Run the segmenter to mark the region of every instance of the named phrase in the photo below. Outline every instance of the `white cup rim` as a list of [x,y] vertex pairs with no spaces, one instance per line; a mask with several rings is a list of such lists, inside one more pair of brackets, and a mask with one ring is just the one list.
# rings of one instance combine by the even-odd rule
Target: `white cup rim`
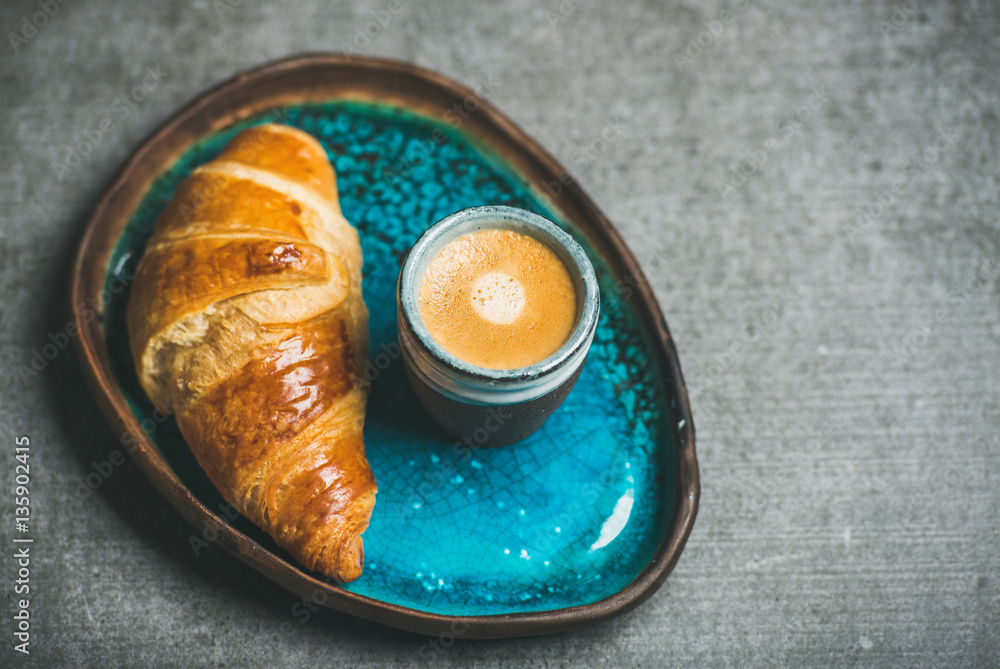
[[[452,214],[431,226],[414,244],[403,263],[397,288],[400,342],[412,371],[433,388],[455,399],[485,404],[506,404],[532,399],[547,393],[572,377],[585,358],[596,329],[600,305],[599,289],[594,268],[582,247],[565,231],[544,217],[529,211],[513,207],[493,205],[465,209]],[[534,237],[554,251],[570,272],[579,296],[577,322],[569,337],[555,353],[532,365],[506,370],[491,369],[471,364],[446,351],[433,337],[422,321],[419,310],[419,293],[423,275],[430,263],[447,244],[465,234],[488,229],[508,229]]]

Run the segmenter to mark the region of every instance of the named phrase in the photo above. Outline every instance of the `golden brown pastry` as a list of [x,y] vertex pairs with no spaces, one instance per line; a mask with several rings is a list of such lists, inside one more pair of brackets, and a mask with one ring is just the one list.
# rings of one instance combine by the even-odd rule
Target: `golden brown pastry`
[[128,308],[130,342],[140,382],[159,410],[175,412],[179,428],[202,467],[225,498],[304,565],[344,582],[359,577],[363,563],[362,533],[367,529],[377,488],[364,452],[362,433],[368,386],[359,373],[367,355],[367,311],[361,295],[361,251],[357,232],[340,214],[333,171],[320,144],[308,134],[283,125],[265,125],[239,133],[216,160],[200,168],[181,185],[158,221],[137,271]]

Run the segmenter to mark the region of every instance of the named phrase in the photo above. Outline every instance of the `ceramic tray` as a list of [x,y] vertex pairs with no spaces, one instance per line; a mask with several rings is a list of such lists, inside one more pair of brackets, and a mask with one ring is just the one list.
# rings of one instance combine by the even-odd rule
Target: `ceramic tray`
[[[229,80],[182,109],[136,151],[99,203],[87,227],[74,268],[72,294],[81,358],[98,402],[142,471],[179,511],[216,544],[295,593],[362,617],[427,634],[458,633],[469,638],[542,634],[599,621],[631,609],[657,589],[675,564],[695,520],[699,489],[692,420],[676,352],[660,310],[632,255],[607,219],[553,158],[477,93],[416,65],[384,60],[315,53],[266,65]],[[177,186],[195,167],[211,160],[240,129],[267,121],[288,122],[321,140],[336,170],[343,213],[360,231],[364,256],[364,295],[370,310],[372,392],[366,416],[365,447],[380,490],[365,540],[364,575],[348,585],[328,582],[300,566],[246,519],[233,518],[189,451],[172,419],[156,415],[139,387],[128,349],[124,319],[129,280],[157,217]],[[558,223],[581,243],[595,265],[601,289],[602,313],[594,344],[574,391],[538,433],[513,446],[485,450],[444,437],[421,410],[406,381],[396,342],[394,288],[403,254],[430,224],[459,209],[482,204],[505,204],[531,209]],[[100,319],[87,312],[88,299],[101,301]]]

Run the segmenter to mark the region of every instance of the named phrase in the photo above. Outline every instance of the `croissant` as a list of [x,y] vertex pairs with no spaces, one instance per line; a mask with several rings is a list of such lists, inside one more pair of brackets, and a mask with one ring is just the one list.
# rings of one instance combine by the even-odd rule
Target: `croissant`
[[363,567],[363,534],[375,503],[376,483],[365,455],[362,432],[369,386],[360,373],[368,351],[367,312],[361,293],[362,258],[358,234],[340,213],[334,172],[320,143],[304,132],[283,125],[263,125],[239,133],[215,160],[199,168],[179,188],[157,222],[134,279],[127,314],[131,350],[142,387],[160,411],[175,413],[178,426],[196,458],[222,496],[305,566],[343,582],[357,579]]

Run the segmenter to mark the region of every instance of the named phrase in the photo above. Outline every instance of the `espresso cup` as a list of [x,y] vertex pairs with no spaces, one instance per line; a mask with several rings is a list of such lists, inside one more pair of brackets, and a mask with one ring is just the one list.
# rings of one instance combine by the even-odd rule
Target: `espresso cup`
[[[499,446],[519,441],[537,430],[565,399],[580,374],[596,330],[601,300],[594,269],[581,246],[567,233],[546,218],[525,210],[503,206],[484,206],[462,210],[435,223],[416,242],[404,260],[397,286],[397,316],[399,339],[407,375],[418,399],[441,428],[471,446]],[[488,250],[496,257],[542,258],[541,265],[524,259],[525,272],[520,282],[502,272],[490,272],[482,276],[467,276],[454,310],[456,320],[444,329],[462,336],[463,330],[483,325],[465,319],[475,312],[504,324],[525,309],[536,309],[534,320],[523,326],[526,339],[537,350],[536,340],[555,350],[528,364],[508,368],[509,360],[530,359],[531,350],[525,353],[516,333],[517,321],[505,331],[511,356],[505,356],[504,344],[484,338],[481,352],[440,342],[427,326],[449,318],[448,309],[436,311],[432,323],[428,299],[420,299],[425,280],[443,251],[472,240],[487,244],[497,238],[505,244]],[[568,285],[573,286],[574,305],[561,301]],[[569,330],[561,343],[552,339],[557,326]],[[566,273],[547,260],[553,253]],[[468,272],[469,262],[454,267]],[[546,316],[538,317],[539,300]],[[491,360],[489,366],[469,361]],[[536,270],[544,266],[549,275]]]

